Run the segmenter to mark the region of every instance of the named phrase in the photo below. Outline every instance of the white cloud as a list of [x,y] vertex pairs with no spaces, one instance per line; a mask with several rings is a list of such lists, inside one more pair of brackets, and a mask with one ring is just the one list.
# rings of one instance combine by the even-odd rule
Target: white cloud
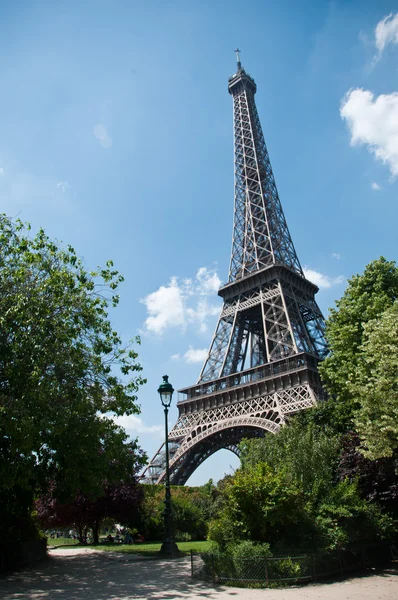
[[216,272],[201,266],[194,279],[189,278],[181,279],[173,276],[168,285],[161,285],[159,289],[145,297],[141,302],[146,306],[148,315],[145,321],[145,331],[161,335],[168,328],[177,327],[184,330],[188,325],[193,324],[198,326],[201,332],[206,331],[208,318],[219,313],[219,305],[210,304],[205,296],[214,295],[221,282]]
[[340,260],[341,256],[339,253],[334,253],[336,252],[332,253],[332,257],[336,259],[336,260]]
[[69,186],[68,182],[64,181],[60,181],[62,182],[57,182],[57,187],[64,193],[68,190],[70,186]]
[[374,93],[358,88],[349,92],[342,101],[340,112],[341,118],[346,120],[351,134],[351,145],[366,145],[376,158],[389,166],[392,176],[398,175],[398,92],[385,95],[380,95],[374,99]]
[[305,277],[316,285],[320,288],[329,288],[335,285],[340,284],[344,282],[344,276],[339,276],[332,278],[327,275],[322,274],[314,270],[305,267],[303,270]]
[[110,148],[112,146],[113,142],[112,138],[109,135],[104,125],[102,124],[98,124],[94,126],[93,131],[94,136],[98,139],[102,147],[106,148]]
[[203,362],[207,357],[208,353],[208,349],[194,349],[191,345],[189,348],[183,356],[184,362],[189,363],[187,364],[199,363]]
[[3,167],[0,167],[0,176],[5,174],[5,171]]
[[161,334],[167,327],[184,326],[186,319],[186,311],[182,291],[178,284],[177,278],[173,277],[168,286],[162,286],[156,291],[150,294],[142,301],[145,305],[149,315],[145,321],[145,326],[148,331]]
[[372,182],[371,185],[372,190],[377,191],[381,189],[380,185],[376,182]]
[[172,361],[176,361],[180,360],[180,354],[178,353],[171,355],[170,358]]
[[196,278],[199,283],[201,288],[201,292],[203,295],[216,293],[220,287],[221,281],[216,272],[210,270],[206,267],[200,267],[196,275]]
[[391,14],[382,19],[377,25],[375,29],[375,45],[379,53],[376,59],[380,57],[388,44],[398,44],[398,12],[394,16],[391,12]]
[[135,415],[123,415],[121,416],[112,417],[116,424],[124,428],[129,435],[133,437],[139,434],[150,434],[163,435],[163,425],[153,425],[149,426],[144,424],[143,419]]
[[[220,310],[219,306],[210,304],[207,300],[200,299],[197,303],[195,308],[186,308],[186,312],[189,322],[194,323],[198,323],[202,333],[207,331],[207,326],[206,321],[209,316],[215,316],[219,314]],[[203,291],[199,292],[199,293],[203,294]]]

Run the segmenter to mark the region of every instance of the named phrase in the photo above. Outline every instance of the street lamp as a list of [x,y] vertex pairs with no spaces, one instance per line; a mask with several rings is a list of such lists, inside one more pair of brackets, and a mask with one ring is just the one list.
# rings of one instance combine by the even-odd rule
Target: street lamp
[[165,506],[164,511],[164,540],[159,553],[162,557],[174,558],[181,555],[173,537],[173,526],[172,519],[171,498],[170,483],[169,460],[168,431],[168,411],[171,404],[172,397],[174,390],[168,380],[168,376],[164,374],[162,383],[159,385],[158,392],[160,396],[161,402],[164,408],[165,418],[165,455],[166,463],[165,486],[165,498],[164,502]]

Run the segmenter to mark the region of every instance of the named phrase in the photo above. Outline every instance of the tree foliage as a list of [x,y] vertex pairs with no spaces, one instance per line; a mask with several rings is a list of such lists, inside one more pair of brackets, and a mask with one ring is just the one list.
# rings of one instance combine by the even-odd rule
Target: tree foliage
[[311,423],[303,427],[301,421],[295,418],[288,426],[281,429],[276,436],[269,435],[259,439],[245,440],[240,444],[242,469],[244,470],[261,462],[266,463],[278,472],[284,472],[286,477],[315,502],[333,483],[334,473],[338,455],[339,443],[338,437],[330,430],[326,432]]
[[[215,495],[214,494],[215,487],[210,483],[200,487],[172,486],[172,502],[173,522],[176,539],[184,540],[188,539],[201,540],[206,538],[208,522],[212,513]],[[147,540],[162,540],[164,533],[164,523],[163,518],[165,491],[163,486],[145,484],[144,489],[144,499],[141,511],[141,519],[139,529]]]
[[41,527],[47,529],[72,527],[77,530],[79,541],[83,544],[87,542],[87,534],[91,529],[93,544],[98,544],[101,524],[105,519],[111,519],[116,522],[129,527],[136,527],[139,523],[140,509],[144,493],[141,485],[138,484],[135,476],[116,484],[104,485],[101,495],[93,499],[79,491],[76,492],[72,501],[65,503],[58,500],[50,493],[41,497],[35,502],[36,516]]
[[393,514],[398,515],[398,454],[391,458],[383,458],[374,460],[364,457],[360,450],[360,440],[359,435],[355,432],[349,432],[342,437],[341,442],[341,451],[339,457],[337,468],[337,476],[340,481],[348,480],[351,482],[357,481],[360,494],[369,502],[375,502],[383,508]]
[[303,516],[303,495],[293,482],[289,482],[284,473],[277,473],[267,464],[263,462],[255,465],[251,465],[244,470],[238,470],[231,481],[223,489],[224,505],[220,518],[213,523],[210,530],[210,538],[222,545],[245,539],[273,544],[289,537],[294,537],[297,524]]
[[330,431],[315,427],[313,422],[304,423],[299,419],[295,418],[276,435],[269,435],[261,439],[244,440],[240,445],[242,465],[221,491],[221,508],[219,516],[210,523],[209,537],[230,552],[243,538],[254,542],[270,544],[272,552],[283,553],[295,551],[313,552],[317,550],[329,550],[344,548],[353,543],[373,541],[394,531],[392,520],[388,514],[383,514],[377,504],[370,504],[362,492],[355,475],[349,477],[338,472],[341,462],[341,439]]
[[394,261],[387,261],[382,257],[368,265],[362,275],[356,275],[349,280],[347,287],[342,298],[336,302],[336,309],[331,309],[326,328],[326,334],[331,354],[320,365],[319,370],[325,387],[331,396],[331,400],[324,407],[320,407],[320,411],[326,411],[330,420],[336,428],[343,432],[353,428],[354,413],[359,407],[361,401],[354,386],[356,385],[363,357],[361,348],[366,340],[367,332],[366,324],[380,318],[384,311],[392,307],[398,296],[398,269]]
[[143,382],[136,352],[131,345],[126,347],[110,322],[108,311],[118,304],[117,288],[124,278],[114,269],[111,261],[93,271],[88,271],[72,247],[62,248],[41,230],[32,238],[29,226],[1,215],[0,220],[0,478],[3,490],[22,489],[21,497],[32,499],[37,490],[45,492],[51,482],[59,495],[72,496],[77,489],[86,494],[99,494],[103,480],[117,482],[130,465],[135,446],[130,444],[124,431],[114,423],[107,413],[120,414],[138,413],[137,392]]
[[361,439],[364,455],[374,460],[385,457],[391,457],[398,449],[398,300],[393,306],[382,313],[379,318],[364,324],[363,343],[359,348],[360,356],[355,380],[348,383],[348,388],[359,407],[355,415],[355,425]]

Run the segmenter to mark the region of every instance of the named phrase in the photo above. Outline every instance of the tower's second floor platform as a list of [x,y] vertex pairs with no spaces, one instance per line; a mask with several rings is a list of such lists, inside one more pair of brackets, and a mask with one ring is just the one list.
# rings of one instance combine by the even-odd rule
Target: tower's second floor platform
[[303,352],[282,359],[210,381],[199,383],[193,386],[180,389],[178,393],[184,397],[177,402],[180,414],[184,414],[228,405],[262,395],[267,395],[280,390],[308,383],[320,391],[321,385],[317,368],[320,359],[307,353]]

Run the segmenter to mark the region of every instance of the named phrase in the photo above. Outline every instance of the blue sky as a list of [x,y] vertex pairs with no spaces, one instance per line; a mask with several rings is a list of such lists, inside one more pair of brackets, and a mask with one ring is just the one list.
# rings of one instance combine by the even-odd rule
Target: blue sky
[[[343,293],[346,279],[377,257],[397,258],[398,93],[397,88],[398,2],[360,0],[329,2],[321,0],[206,1],[152,0],[66,2],[3,0],[0,10],[0,210],[31,222],[34,228],[44,226],[50,236],[73,245],[90,268],[111,258],[125,277],[119,307],[111,318],[126,340],[141,332],[140,357],[148,382],[140,392],[141,416],[121,419],[131,434],[139,436],[141,444],[151,456],[163,440],[163,416],[156,390],[165,372],[176,389],[196,382],[221,307],[216,288],[228,277],[233,213],[233,156],[232,101],[227,91],[227,78],[235,72],[234,48],[239,45],[243,65],[258,83],[257,104],[284,211],[300,260],[320,289],[316,299],[325,313]],[[238,460],[226,450],[207,460],[190,480],[192,484],[220,478]],[[176,421],[177,411],[174,405],[170,420]]]

